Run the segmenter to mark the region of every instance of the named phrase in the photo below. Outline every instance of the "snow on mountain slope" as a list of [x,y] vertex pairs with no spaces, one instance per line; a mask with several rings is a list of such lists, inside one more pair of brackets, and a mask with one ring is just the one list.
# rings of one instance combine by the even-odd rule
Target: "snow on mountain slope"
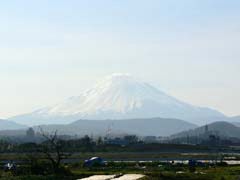
[[72,97],[61,103],[54,106],[38,110],[32,113],[18,116],[11,118],[13,121],[29,124],[36,124],[67,123],[80,119],[118,119],[141,118],[161,117],[168,118],[176,118],[188,120],[193,123],[204,124],[206,120],[212,119],[213,122],[218,118],[224,118],[224,115],[214,110],[192,106],[192,105],[182,102],[162,92],[150,85],[144,82],[138,80],[129,75],[121,74],[114,74],[105,78],[94,87],[86,91],[77,97]]

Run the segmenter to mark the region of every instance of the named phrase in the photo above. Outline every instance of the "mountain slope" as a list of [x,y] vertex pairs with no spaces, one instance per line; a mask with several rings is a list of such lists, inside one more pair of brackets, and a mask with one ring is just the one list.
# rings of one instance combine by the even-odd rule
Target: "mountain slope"
[[121,119],[144,118],[160,117],[167,118],[174,118],[187,120],[192,123],[203,124],[207,121],[215,121],[219,118],[224,118],[224,115],[214,110],[207,108],[196,107],[181,101],[162,92],[150,85],[144,82],[142,82],[128,75],[115,74],[104,79],[93,88],[86,91],[79,96],[70,98],[62,103],[27,114],[18,116],[10,119],[19,122],[29,124],[44,124],[69,123],[79,119],[95,119],[99,120],[110,119]]
[[235,116],[230,118],[234,119],[232,120],[240,121],[240,116]]
[[232,122],[232,124],[234,124],[236,126],[240,127],[240,116],[236,116],[232,117],[228,120]]
[[11,121],[5,120],[0,120],[0,130],[13,130],[26,128],[26,126],[19,124],[16,123]]
[[[106,133],[115,134],[134,134],[142,136],[152,135],[159,136],[167,136],[179,132],[197,127],[196,125],[187,122],[182,120],[174,119],[152,118],[150,119],[140,119],[118,120],[101,120],[103,121],[95,120],[79,120],[67,125],[42,125],[41,128],[45,131],[52,132],[57,129],[60,134],[77,135],[84,135],[89,134],[105,136]],[[38,129],[38,127],[35,128]]]
[[[208,125],[208,132],[212,132],[217,133],[217,135],[224,137],[233,137],[240,138],[240,127],[238,127],[232,124],[233,123],[226,122],[220,121],[222,122],[216,122],[209,124]],[[202,127],[194,128],[196,129],[186,131],[172,135],[172,137],[176,137],[180,138],[181,137],[194,136],[198,136],[203,134],[207,131],[205,131],[206,126],[200,126]]]

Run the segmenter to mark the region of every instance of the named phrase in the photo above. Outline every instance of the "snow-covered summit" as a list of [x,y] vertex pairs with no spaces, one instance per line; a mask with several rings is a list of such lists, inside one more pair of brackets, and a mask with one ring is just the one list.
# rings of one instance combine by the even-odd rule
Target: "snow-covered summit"
[[[163,105],[169,105],[169,104],[180,107],[186,105],[179,101],[161,92],[150,85],[146,83],[142,82],[127,74],[115,74],[106,77],[99,82],[92,88],[86,91],[81,95],[77,97],[72,97],[65,101],[64,103],[58,104],[52,107],[38,111],[38,113],[44,113],[60,115],[65,115],[82,114],[80,115],[96,114],[99,112],[103,112],[112,111],[125,114],[135,109],[141,108],[144,105],[145,101],[155,101]],[[110,116],[105,118],[112,118]]]
[[185,119],[195,123],[203,119],[208,118],[225,117],[220,113],[210,109],[197,107],[180,101],[175,98],[170,96],[148,84],[137,79],[128,74],[115,74],[106,77],[95,85],[93,88],[87,90],[78,96],[76,97],[72,97],[61,103],[51,107],[45,108],[23,116],[24,118],[14,117],[19,123],[19,119],[33,119],[30,121],[44,123],[46,119],[48,123],[68,123],[75,120],[82,119],[94,119],[98,120],[107,119],[119,119],[142,118],[161,117]]

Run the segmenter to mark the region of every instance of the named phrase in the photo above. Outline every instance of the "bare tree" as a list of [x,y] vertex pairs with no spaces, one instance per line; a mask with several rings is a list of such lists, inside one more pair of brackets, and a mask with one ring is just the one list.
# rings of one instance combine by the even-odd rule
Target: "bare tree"
[[67,159],[70,155],[70,154],[63,151],[63,140],[60,139],[57,134],[57,131],[51,134],[47,134],[41,129],[40,128],[42,136],[46,139],[46,141],[42,143],[41,149],[40,151],[44,154],[46,159],[50,161],[53,169],[54,173],[60,173],[62,160]]

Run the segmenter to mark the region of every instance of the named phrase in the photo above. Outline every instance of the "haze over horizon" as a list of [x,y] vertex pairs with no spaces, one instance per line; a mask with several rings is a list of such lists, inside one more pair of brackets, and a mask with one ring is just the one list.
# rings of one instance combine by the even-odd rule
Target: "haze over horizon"
[[33,111],[40,108],[58,103],[72,96],[77,96],[84,90],[89,88],[105,76],[114,73],[128,73],[153,85],[159,89],[184,101],[194,105],[214,108],[229,116],[240,115],[239,109],[240,105],[240,53],[239,49],[240,45],[240,2],[236,0],[224,1],[192,1],[184,0],[180,2],[176,0],[170,1],[126,1],[73,1],[69,3],[65,1],[44,1],[34,2],[29,0],[19,1],[0,2],[0,16],[1,22],[0,39],[0,82],[1,86],[0,101],[0,119],[6,118]]

